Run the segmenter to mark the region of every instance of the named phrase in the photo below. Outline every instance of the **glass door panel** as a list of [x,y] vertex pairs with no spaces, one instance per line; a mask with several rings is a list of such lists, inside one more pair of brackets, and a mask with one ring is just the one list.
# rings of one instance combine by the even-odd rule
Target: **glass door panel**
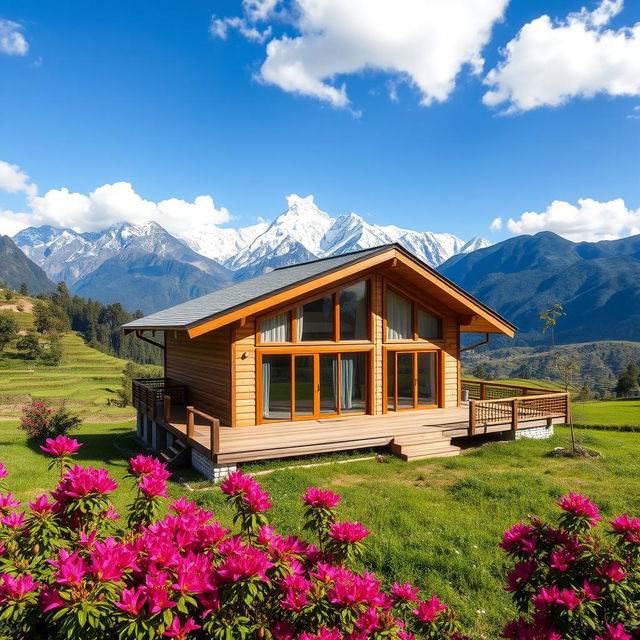
[[294,409],[296,417],[313,416],[315,412],[314,402],[315,396],[314,371],[314,357],[311,355],[295,356],[294,362],[295,370],[295,407]]
[[291,355],[264,355],[262,362],[262,400],[263,418],[269,420],[291,420]]
[[437,405],[436,386],[436,359],[437,357],[435,353],[431,353],[417,352],[417,405],[422,406]]
[[361,413],[365,413],[367,408],[367,375],[366,366],[367,358],[365,353],[349,353],[340,355],[340,414]]
[[397,352],[396,356],[397,398],[397,409],[406,409],[414,407],[414,382],[415,378],[414,369],[414,353]]
[[396,368],[395,363],[395,352],[391,351],[387,351],[387,365],[386,369],[387,381],[387,411],[395,411],[396,406],[395,393]]
[[333,414],[337,413],[338,401],[337,402],[339,378],[337,355],[319,354],[319,380],[320,410],[320,414]]

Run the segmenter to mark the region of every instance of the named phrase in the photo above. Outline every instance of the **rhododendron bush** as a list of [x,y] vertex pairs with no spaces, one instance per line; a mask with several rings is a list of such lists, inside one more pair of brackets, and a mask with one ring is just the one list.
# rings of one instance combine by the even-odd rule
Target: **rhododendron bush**
[[[338,520],[336,511],[341,497],[312,487],[304,494],[306,529],[314,534],[314,543],[277,533],[268,523],[269,496],[251,476],[233,472],[220,487],[235,508],[237,532],[221,526],[212,513],[181,497],[167,506],[166,482],[170,475],[156,458],[140,455],[130,460],[129,473],[138,490],[124,526],[109,499],[118,486],[105,470],[74,465],[71,458],[81,445],[65,436],[48,440],[43,450],[51,454],[61,477],[55,489],[22,508],[9,491],[0,494],[0,637],[19,638],[129,639],[178,638],[309,640],[364,640],[461,639],[455,614],[435,596],[424,596],[409,584],[395,584],[386,592],[372,573],[355,571],[351,563],[359,556],[369,531],[361,524]],[[0,479],[8,475],[0,464]]]
[[572,493],[558,502],[562,512],[557,526],[546,523],[534,516],[528,524],[520,522],[504,533],[500,546],[512,558],[514,565],[508,574],[506,591],[511,594],[521,616],[506,625],[502,637],[517,640],[559,640],[563,639],[628,640],[640,637],[640,520],[623,515],[608,522],[605,537],[595,531],[602,519],[597,506],[584,496]]

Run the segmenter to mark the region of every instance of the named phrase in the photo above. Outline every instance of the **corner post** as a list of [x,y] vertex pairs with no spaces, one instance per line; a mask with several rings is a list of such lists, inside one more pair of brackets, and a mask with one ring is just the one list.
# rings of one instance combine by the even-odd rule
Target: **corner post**
[[516,432],[518,428],[518,419],[519,401],[517,397],[512,400],[512,418],[511,431]]
[[194,407],[192,406],[186,406],[187,422],[187,431],[186,435],[191,438],[193,437],[194,433],[194,415],[193,411]]
[[469,431],[468,435],[471,437],[476,434],[476,400],[469,400]]

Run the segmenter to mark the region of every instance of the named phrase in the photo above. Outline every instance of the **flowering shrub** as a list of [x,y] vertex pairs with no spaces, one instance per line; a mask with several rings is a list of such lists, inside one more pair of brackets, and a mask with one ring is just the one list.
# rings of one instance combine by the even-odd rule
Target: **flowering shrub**
[[27,432],[30,437],[37,438],[54,438],[59,435],[65,435],[80,425],[82,421],[80,417],[72,413],[63,405],[56,409],[49,406],[44,402],[32,402],[31,405],[23,407],[21,421],[19,427]]
[[557,528],[533,516],[529,524],[519,523],[503,534],[501,546],[515,563],[507,575],[507,588],[522,616],[506,625],[502,637],[517,640],[557,640],[566,639],[611,640],[630,640],[640,636],[640,520],[623,515],[609,521],[605,539],[594,530],[601,520],[598,508],[586,497],[572,493],[559,501],[558,506],[562,509]]
[[[431,640],[462,640],[455,614],[435,596],[423,597],[412,585],[396,583],[386,592],[372,573],[355,571],[349,562],[358,556],[369,533],[361,524],[336,520],[339,495],[312,488],[305,493],[307,529],[317,533],[318,545],[276,533],[268,522],[269,496],[253,478],[236,471],[220,487],[235,510],[239,531],[233,533],[214,519],[213,515],[183,497],[170,503],[168,513],[158,520],[167,502],[165,466],[152,457],[140,455],[130,460],[129,474],[137,489],[126,527],[118,531],[110,496],[118,486],[105,470],[71,465],[70,458],[79,446],[74,440],[55,438],[43,446],[60,466],[62,475],[54,492],[39,497],[23,510],[10,493],[0,494],[0,636],[13,638],[152,639],[156,638],[238,640],[249,638],[285,640],[412,640],[417,636]],[[8,475],[0,463],[0,480]]]

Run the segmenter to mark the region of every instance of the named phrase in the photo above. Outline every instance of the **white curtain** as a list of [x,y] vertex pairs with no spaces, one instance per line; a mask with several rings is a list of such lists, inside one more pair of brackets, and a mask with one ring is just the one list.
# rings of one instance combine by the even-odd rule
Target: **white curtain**
[[387,314],[387,340],[408,340],[412,339],[412,304],[410,300],[396,294],[392,290],[387,290],[387,298],[386,302]]
[[302,342],[302,339],[304,327],[304,320],[303,307],[299,305],[296,310],[296,342]]
[[261,341],[264,343],[271,343],[290,342],[289,313],[286,312],[261,321]]
[[271,366],[269,362],[263,362],[262,367],[262,379],[263,417],[268,419],[269,415],[270,396],[271,370]]
[[418,311],[418,337],[422,339],[436,339],[440,338],[440,326],[438,318],[420,309]]
[[341,409],[353,409],[354,374],[354,360],[355,356],[349,355],[341,355],[340,380],[341,393],[340,396]]

